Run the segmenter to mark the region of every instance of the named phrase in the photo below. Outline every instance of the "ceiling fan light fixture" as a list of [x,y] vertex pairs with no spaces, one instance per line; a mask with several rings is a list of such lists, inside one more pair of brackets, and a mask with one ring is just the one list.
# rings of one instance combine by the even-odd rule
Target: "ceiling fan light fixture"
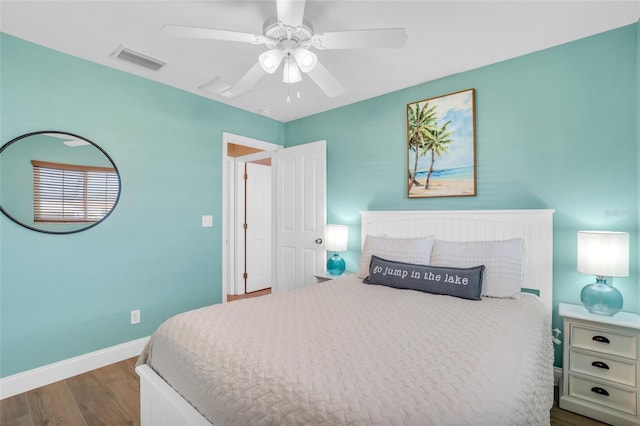
[[284,56],[284,52],[279,49],[272,49],[268,51],[263,53],[259,57],[259,62],[264,71],[270,74],[273,74],[279,66]]
[[314,69],[318,61],[317,55],[310,51],[304,48],[297,48],[293,51],[293,55],[301,71],[307,73]]
[[230,88],[226,82],[218,81],[211,82],[200,89],[212,91],[218,95],[231,99],[249,92],[266,74],[273,74],[284,60],[283,81],[287,85],[287,94],[291,89],[291,84],[298,84],[298,97],[300,97],[300,84],[302,71],[328,96],[333,97],[341,95],[346,90],[310,49],[344,49],[380,48],[401,49],[408,39],[405,28],[379,28],[337,31],[322,33],[315,33],[312,27],[304,18],[306,0],[276,0],[276,16],[264,21],[262,35],[212,28],[206,28],[167,24],[161,30],[174,36],[247,43],[255,45],[265,45],[268,50],[259,55],[258,61]]
[[301,77],[300,70],[298,66],[294,60],[291,57],[287,58],[283,68],[283,82],[291,84],[301,82]]

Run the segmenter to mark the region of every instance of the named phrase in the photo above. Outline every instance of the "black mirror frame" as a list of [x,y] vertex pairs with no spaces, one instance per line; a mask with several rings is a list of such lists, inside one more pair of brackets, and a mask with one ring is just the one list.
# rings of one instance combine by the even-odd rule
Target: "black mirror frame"
[[36,135],[45,134],[54,134],[67,135],[84,141],[90,144],[99,150],[110,162],[112,164],[117,176],[118,182],[118,194],[111,210],[99,220],[85,227],[75,230],[58,232],[36,228],[21,222],[10,214],[0,205],[0,210],[4,215],[17,224],[30,230],[46,234],[63,235],[76,233],[88,230],[101,223],[115,210],[120,198],[122,190],[122,184],[119,171],[113,159],[99,146],[93,142],[81,136],[68,132],[52,130],[54,131],[40,131],[32,132],[16,137],[0,147],[0,154],[11,145],[25,138]]

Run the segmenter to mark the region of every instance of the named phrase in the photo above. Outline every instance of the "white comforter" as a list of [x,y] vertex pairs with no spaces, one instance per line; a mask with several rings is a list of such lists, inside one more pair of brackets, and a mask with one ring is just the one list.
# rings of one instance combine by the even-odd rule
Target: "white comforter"
[[363,284],[354,275],[297,290],[198,309],[173,317],[159,327],[139,361],[148,364],[199,411],[215,425],[464,425],[548,425],[553,398],[553,352],[548,321],[543,304],[533,296],[524,296],[520,299],[486,299],[474,301]]

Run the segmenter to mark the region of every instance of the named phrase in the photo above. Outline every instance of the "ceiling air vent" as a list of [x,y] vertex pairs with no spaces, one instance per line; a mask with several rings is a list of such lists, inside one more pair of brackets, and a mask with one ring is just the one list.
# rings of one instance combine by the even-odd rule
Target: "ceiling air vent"
[[114,52],[113,56],[119,59],[138,65],[151,70],[156,71],[165,66],[166,64],[165,62],[134,51],[130,49],[121,46]]

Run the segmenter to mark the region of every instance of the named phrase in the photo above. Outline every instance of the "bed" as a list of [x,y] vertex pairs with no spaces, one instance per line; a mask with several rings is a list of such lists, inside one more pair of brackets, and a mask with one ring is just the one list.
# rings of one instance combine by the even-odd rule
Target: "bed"
[[[504,210],[500,211],[449,211],[361,212],[362,259],[357,273],[296,290],[198,309],[175,316],[163,323],[151,338],[136,366],[141,385],[141,425],[281,425],[288,424],[431,425],[548,424],[553,399],[553,351],[550,332],[552,285],[552,210]],[[403,268],[423,285],[427,276],[457,276],[450,286],[479,289],[470,283],[482,274],[482,298],[475,293],[452,296],[401,288],[408,281],[402,277]],[[380,280],[392,277],[392,282],[363,283],[363,276],[376,281],[375,265],[381,265]],[[522,257],[518,277],[512,278],[514,250]],[[517,280],[518,293],[504,294],[509,281]],[[485,265],[480,269],[474,256],[479,256]],[[483,292],[496,292],[491,298]]]

